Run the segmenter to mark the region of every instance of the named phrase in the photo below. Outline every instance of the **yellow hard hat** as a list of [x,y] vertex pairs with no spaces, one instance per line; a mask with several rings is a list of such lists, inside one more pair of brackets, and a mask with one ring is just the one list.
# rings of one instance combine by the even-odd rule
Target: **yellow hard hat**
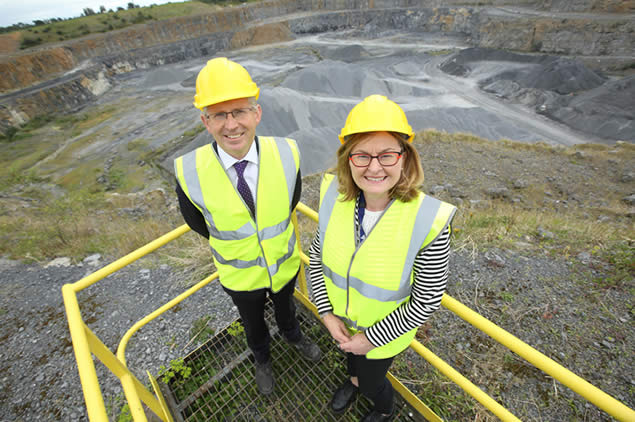
[[348,116],[339,136],[340,142],[343,144],[350,135],[358,133],[382,131],[391,132],[396,132],[404,134],[408,142],[412,142],[414,137],[414,133],[411,127],[408,123],[405,113],[396,103],[381,95],[370,95],[352,109]]
[[243,66],[224,57],[210,59],[206,65],[198,74],[196,82],[196,93],[194,97],[194,106],[199,109],[203,110],[207,106],[234,99],[253,97],[258,98],[259,93],[259,89]]

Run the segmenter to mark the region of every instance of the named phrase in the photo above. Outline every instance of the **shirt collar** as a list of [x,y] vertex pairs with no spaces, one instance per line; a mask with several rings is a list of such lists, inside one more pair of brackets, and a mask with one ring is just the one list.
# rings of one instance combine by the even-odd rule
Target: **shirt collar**
[[237,159],[233,157],[219,147],[218,152],[219,157],[226,171],[233,166],[236,162],[241,161],[247,161],[252,163],[258,166],[258,153],[256,143],[258,139],[255,139],[246,155],[241,159]]

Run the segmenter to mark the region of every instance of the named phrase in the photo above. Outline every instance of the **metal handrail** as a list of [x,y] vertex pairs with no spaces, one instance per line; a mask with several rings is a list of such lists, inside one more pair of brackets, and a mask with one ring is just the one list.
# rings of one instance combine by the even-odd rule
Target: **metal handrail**
[[[98,338],[87,326],[82,319],[77,297],[77,293],[118,270],[148,254],[182,235],[191,229],[186,225],[182,225],[157,239],[72,284],[67,284],[62,287],[62,293],[74,351],[89,418],[93,422],[108,422],[106,410],[91,352],[114,374],[121,380],[123,389],[130,408],[131,414],[135,421],[147,421],[141,402],[141,399],[164,421],[171,422],[172,418],[168,411],[143,385],[125,365],[125,360],[119,360]],[[157,395],[162,394],[157,390]]]
[[[83,322],[77,298],[77,293],[118,270],[177,238],[190,230],[187,225],[182,225],[157,239],[74,283],[64,285],[62,291],[75,355],[90,422],[108,420],[91,352],[120,380],[133,417],[135,421],[147,421],[141,402],[145,403],[158,417],[167,422],[173,421],[159,389],[155,388],[156,397],[151,394],[126,366],[125,349],[132,335],[143,326],[196,292],[217,278],[217,273],[211,275],[140,320],[131,327],[122,338],[115,356]],[[635,421],[634,411],[504,330],[444,293],[441,304],[503,345],[611,415],[622,421]],[[503,421],[519,421],[510,412],[416,340],[412,340],[410,347]],[[425,417],[435,421],[440,419],[403,385],[389,374],[389,379],[406,400]],[[299,284],[300,290],[295,292],[296,297],[317,316],[317,311],[308,298],[305,274],[301,269]],[[317,222],[319,214],[302,203],[298,203],[297,210]],[[296,214],[292,215],[298,245],[300,240]],[[302,265],[308,264],[308,257],[301,251]]]

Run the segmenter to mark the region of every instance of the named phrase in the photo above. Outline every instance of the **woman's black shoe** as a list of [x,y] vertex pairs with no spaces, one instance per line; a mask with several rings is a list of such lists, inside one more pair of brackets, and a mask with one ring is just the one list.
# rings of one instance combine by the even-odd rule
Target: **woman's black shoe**
[[349,406],[353,400],[359,388],[352,384],[351,380],[346,380],[346,382],[339,387],[335,392],[332,398],[330,405],[331,409],[337,414],[343,413]]

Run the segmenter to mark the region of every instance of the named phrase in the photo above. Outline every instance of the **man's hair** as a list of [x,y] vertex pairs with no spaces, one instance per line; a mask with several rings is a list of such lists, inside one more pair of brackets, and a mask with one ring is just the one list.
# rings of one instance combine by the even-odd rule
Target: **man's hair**
[[[390,189],[389,194],[390,199],[397,199],[404,202],[408,202],[416,198],[419,192],[419,186],[423,183],[424,175],[419,155],[413,145],[405,140],[402,134],[395,132],[387,132],[399,142],[401,148],[404,152],[400,159],[404,161],[401,175],[399,181]],[[353,180],[349,160],[349,156],[351,152],[360,142],[368,137],[372,132],[367,132],[363,133],[357,133],[350,136],[345,143],[341,145],[337,151],[337,162],[335,170],[339,182],[338,191],[344,196],[343,201],[353,200],[359,194],[360,189]]]
[[[255,97],[247,97],[247,99],[249,103],[252,107],[256,107],[258,104],[258,103]],[[209,117],[209,114],[207,110],[211,105],[208,105],[201,110],[201,114],[205,117]]]

